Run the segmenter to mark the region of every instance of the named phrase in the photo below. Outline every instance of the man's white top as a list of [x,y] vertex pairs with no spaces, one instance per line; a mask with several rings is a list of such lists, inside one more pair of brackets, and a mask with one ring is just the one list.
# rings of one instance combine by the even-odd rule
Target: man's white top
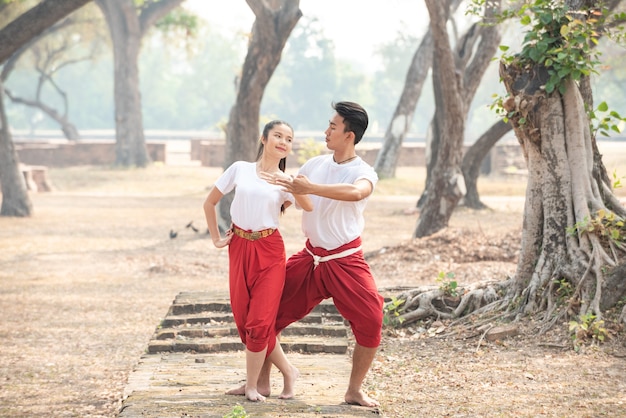
[[[327,250],[332,250],[352,241],[362,234],[364,227],[364,219],[363,214],[368,198],[357,201],[342,201],[330,199],[314,195],[309,195],[315,208],[310,212],[302,211],[302,228],[305,235],[314,247],[321,247]],[[352,184],[361,179],[365,179],[371,182],[373,189],[379,178],[373,168],[359,157],[349,162],[342,164],[337,164],[333,159],[333,155],[322,155],[309,160],[300,168],[299,173],[308,177],[312,183],[329,184],[345,183]]]
[[270,184],[258,176],[255,163],[239,161],[232,164],[218,179],[215,183],[215,187],[224,195],[235,189],[235,194],[230,209],[231,219],[234,224],[245,230],[257,231],[270,228],[278,228],[279,222],[280,209],[284,202],[288,201],[293,204],[295,200],[291,193],[283,191],[280,186]]

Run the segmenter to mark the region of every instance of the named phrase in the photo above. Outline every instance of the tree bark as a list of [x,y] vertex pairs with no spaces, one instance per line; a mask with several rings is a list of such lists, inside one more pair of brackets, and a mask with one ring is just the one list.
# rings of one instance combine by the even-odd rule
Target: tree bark
[[[609,185],[604,180],[606,176],[596,172],[601,168],[594,162],[600,159],[591,134],[582,96],[576,83],[568,80],[563,96],[557,90],[548,96],[541,88],[547,77],[545,68],[520,69],[514,63],[508,66],[501,64],[501,77],[512,99],[508,103],[517,114],[511,121],[522,146],[529,167],[529,176],[524,214],[524,226],[522,236],[522,247],[514,280],[508,299],[522,296],[521,313],[547,311],[546,318],[557,307],[549,296],[562,280],[568,281],[577,292],[572,298],[581,301],[579,315],[592,313],[601,318],[602,309],[614,295],[602,295],[602,289],[621,289],[622,276],[605,275],[603,270],[622,264],[626,253],[624,245],[602,236],[599,229],[578,228],[573,235],[566,231],[576,225],[590,225],[591,220],[606,219],[611,213],[622,219],[626,216],[626,208],[613,204],[616,200]],[[525,118],[525,124],[518,124],[521,117]]]
[[[4,27],[0,32],[0,63],[5,63],[14,53],[24,48],[47,29],[63,18],[89,2],[91,0],[69,0],[62,2],[51,0],[45,0]],[[8,123],[4,106],[4,88],[2,79],[0,79],[0,179],[2,194],[2,204],[0,208],[0,216],[13,216],[26,217],[32,215],[32,204],[28,195],[24,179],[19,169],[18,158],[8,127]],[[10,69],[3,68],[3,74],[9,73]]]
[[[414,55],[409,68],[402,93],[384,137],[382,146],[375,161],[374,168],[380,178],[391,178],[395,177],[397,165],[403,142],[409,130],[419,98],[425,81],[432,64],[433,44],[431,32],[429,28]],[[461,0],[453,0],[451,6],[452,13],[457,10]]]
[[413,236],[417,238],[430,235],[447,226],[450,217],[460,198],[464,195],[465,191],[460,165],[461,161],[465,118],[464,102],[462,98],[462,81],[458,78],[452,50],[448,37],[446,26],[449,1],[425,0],[430,16],[430,26],[433,36],[435,52],[433,62],[433,85],[435,89],[436,108],[441,110],[436,113],[436,135],[441,137],[445,134],[446,140],[440,143],[439,153],[433,169],[432,179],[427,186],[427,198],[419,217],[417,226]]
[[[484,74],[496,52],[501,39],[501,34],[498,25],[484,25],[480,23],[475,23],[465,33],[456,46],[454,56],[456,72],[461,75],[460,81],[464,112],[463,118],[467,120],[467,113]],[[441,136],[442,131],[439,122],[441,115],[437,115],[437,111],[447,113],[449,110],[436,107],[435,114],[427,132],[426,143],[426,186],[417,203],[417,207],[422,207],[426,200],[428,191],[428,185],[431,181],[433,169],[439,157],[440,142],[447,136]],[[484,20],[489,22],[499,10],[501,0],[490,2],[485,9]],[[442,82],[449,82],[445,78]]]
[[[256,156],[257,143],[259,136],[259,115],[261,102],[265,89],[281,59],[282,51],[291,32],[302,15],[299,5],[299,0],[275,0],[270,4],[262,0],[246,0],[249,6],[256,16],[248,49],[238,84],[238,89],[235,103],[230,112],[226,132],[226,148],[224,164],[224,169],[236,161],[241,160],[253,161]],[[230,206],[232,199],[232,194],[224,197],[219,203],[220,227],[228,229],[230,225]]]
[[7,25],[0,32],[0,63],[4,63],[9,57],[32,39],[40,34],[55,23],[92,0],[65,0],[60,2],[56,0],[45,0],[22,15],[18,18]]
[[24,179],[19,169],[18,158],[8,127],[4,104],[4,91],[2,79],[0,81],[0,179],[2,194],[2,204],[0,210],[0,216],[23,217],[31,216],[32,212],[32,204],[29,197]]
[[101,8],[108,24],[113,45],[114,59],[114,87],[115,109],[116,145],[116,165],[146,167],[150,162],[150,158],[146,148],[143,124],[138,62],[142,38],[150,27],[160,18],[164,16],[180,4],[184,0],[164,0],[148,3],[138,10],[133,0],[96,0],[97,5]]
[[489,152],[498,141],[508,132],[512,129],[511,123],[506,123],[501,120],[493,125],[474,142],[468,149],[463,158],[461,167],[464,177],[466,188],[466,193],[463,199],[463,203],[467,207],[475,209],[482,209],[486,207],[481,201],[477,189],[477,183],[480,172],[480,168],[483,161]]

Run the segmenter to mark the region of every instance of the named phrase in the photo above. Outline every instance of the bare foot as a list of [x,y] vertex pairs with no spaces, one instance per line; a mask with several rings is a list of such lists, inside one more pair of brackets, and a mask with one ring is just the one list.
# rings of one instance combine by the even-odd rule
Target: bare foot
[[[236,388],[230,390],[226,392],[226,394],[231,395],[237,395],[242,396],[246,395],[245,388],[245,384],[242,385]],[[258,393],[262,395],[267,397],[270,396],[270,392],[271,392],[269,387],[264,387],[260,384],[257,388]]]
[[242,396],[245,395],[245,384],[242,385],[236,388],[228,390],[226,393],[226,394],[231,395],[238,395]]
[[262,373],[257,382],[257,391],[261,394],[267,397],[269,397],[271,393],[271,387],[269,375],[266,376]]
[[246,390],[246,394],[245,395],[248,400],[254,402],[265,402],[266,398],[262,395],[255,389],[249,389],[251,390]]
[[380,403],[376,400],[368,396],[361,390],[355,393],[346,393],[345,398],[346,403],[350,404],[363,406],[368,407],[375,407],[380,406]]
[[280,399],[290,399],[294,397],[295,393],[295,383],[300,375],[299,370],[295,367],[292,366],[290,375],[284,375],[284,387],[282,393],[277,397]]

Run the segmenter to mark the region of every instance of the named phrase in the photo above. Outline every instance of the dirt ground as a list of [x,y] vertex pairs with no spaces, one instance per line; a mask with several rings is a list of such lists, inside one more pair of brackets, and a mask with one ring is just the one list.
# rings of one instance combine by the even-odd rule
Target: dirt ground
[[[26,219],[0,218],[0,339],[0,416],[110,417],[117,416],[127,378],[177,293],[185,291],[227,291],[227,253],[214,248],[204,231],[202,203],[219,170],[207,168],[156,165],[145,170],[120,170],[86,167],[50,170],[55,192],[33,194],[34,216]],[[566,324],[558,324],[553,331],[538,338],[531,317],[520,327],[522,335],[491,343],[442,321],[429,320],[400,329],[386,329],[382,344],[366,382],[366,390],[381,401],[382,417],[573,417],[626,416],[626,348],[622,334],[600,346],[587,345],[578,353],[573,351]],[[418,215],[411,212],[424,181],[419,171],[409,169],[400,171],[398,179],[381,181],[367,208],[364,248],[380,289],[391,295],[401,288],[436,283],[439,272],[452,272],[460,285],[488,279],[504,279],[515,272],[522,221],[524,179],[481,181],[484,200],[491,208],[480,211],[458,208],[448,229],[422,241],[410,239]],[[298,211],[291,210],[283,217],[281,229],[286,242],[288,255],[302,248]]]

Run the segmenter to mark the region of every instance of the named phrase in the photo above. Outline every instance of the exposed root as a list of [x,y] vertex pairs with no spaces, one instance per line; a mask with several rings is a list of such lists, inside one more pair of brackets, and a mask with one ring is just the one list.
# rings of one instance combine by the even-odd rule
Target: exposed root
[[397,318],[403,326],[430,317],[441,319],[454,319],[467,315],[486,312],[497,308],[502,309],[502,298],[498,295],[502,287],[502,283],[489,281],[472,284],[466,288],[459,288],[458,291],[462,296],[447,295],[441,288],[432,286],[424,286],[401,294],[396,298],[405,302],[399,306],[403,313]]

